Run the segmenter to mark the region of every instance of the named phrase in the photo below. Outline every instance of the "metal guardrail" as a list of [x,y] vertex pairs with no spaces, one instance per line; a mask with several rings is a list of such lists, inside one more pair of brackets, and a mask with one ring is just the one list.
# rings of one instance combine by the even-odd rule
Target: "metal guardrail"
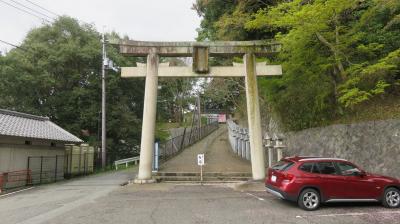
[[134,157],[118,160],[114,162],[115,169],[118,170],[118,165],[125,164],[126,167],[128,167],[128,163],[132,162],[136,165],[139,161],[140,160],[140,156],[135,156],[137,157]]
[[232,149],[235,154],[244,159],[249,160],[251,159],[250,148],[249,137],[249,133],[247,128],[243,128],[238,125],[233,121],[231,120],[227,120],[228,129],[229,141]]

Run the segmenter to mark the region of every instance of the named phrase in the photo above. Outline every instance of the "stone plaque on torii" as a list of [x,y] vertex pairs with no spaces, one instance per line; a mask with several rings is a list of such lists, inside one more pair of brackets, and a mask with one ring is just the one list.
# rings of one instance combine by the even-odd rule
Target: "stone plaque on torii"
[[[121,40],[118,44],[120,48],[120,53],[128,56],[147,57],[147,62],[146,66],[131,67],[123,67],[121,71],[122,78],[141,77],[145,77],[145,91],[140,156],[139,171],[135,183],[142,183],[155,182],[152,178],[152,165],[153,151],[155,136],[156,114],[158,77],[245,77],[245,81],[247,108],[251,155],[252,176],[254,180],[261,180],[265,178],[265,165],[259,104],[257,81],[257,76],[278,76],[282,75],[282,69],[280,65],[265,65],[265,63],[256,63],[256,56],[267,56],[279,52],[280,48],[280,44],[275,42],[259,41],[232,41],[210,42],[149,42],[141,41]],[[243,56],[244,64],[232,66],[222,66],[210,67],[208,60],[210,56]],[[164,57],[193,57],[193,66],[179,67],[159,66],[159,56]]]

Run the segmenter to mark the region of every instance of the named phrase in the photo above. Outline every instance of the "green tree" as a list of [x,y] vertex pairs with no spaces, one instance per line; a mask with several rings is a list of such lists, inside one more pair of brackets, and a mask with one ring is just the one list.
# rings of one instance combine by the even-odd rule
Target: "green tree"
[[[184,111],[189,109],[190,105],[193,100],[192,92],[192,88],[195,84],[196,80],[192,78],[160,78],[159,81],[159,85],[160,87],[158,95],[158,105],[157,112],[159,121],[170,121],[176,122],[182,125],[184,117]],[[169,63],[170,66],[186,66],[186,64],[181,60],[177,58],[161,58],[165,63]]]
[[277,4],[281,0],[235,0],[231,1],[211,0],[197,0],[193,8],[197,11],[198,15],[202,17],[202,21],[198,30],[198,40],[248,40],[272,38],[274,35],[275,31],[271,29],[255,30],[245,29],[245,24],[251,19],[253,14],[259,10],[264,9]]
[[273,58],[268,63],[283,64],[284,76],[280,79],[261,79],[259,83],[262,101],[266,102],[264,110],[271,108],[274,115],[281,120],[284,127],[289,130],[297,130],[331,123],[343,116],[352,113],[369,101],[377,99],[394,98],[400,95],[399,83],[400,13],[400,2],[396,0],[308,0],[272,1],[229,1],[226,6],[218,5],[213,1],[198,1],[199,7],[203,20],[199,35],[200,40],[206,34],[207,38],[213,40],[235,40],[267,39],[273,37],[282,43],[282,50],[278,56]]
[[[394,87],[399,80],[398,73],[398,51],[400,44],[396,39],[400,38],[398,29],[393,29],[399,10],[400,2],[394,1],[371,0],[367,1],[349,0],[325,0],[307,1],[296,0],[285,2],[271,8],[260,10],[246,25],[246,29],[262,29],[266,27],[274,26],[283,31],[276,36],[283,43],[283,50],[278,61],[284,64],[285,77],[281,80],[271,84],[272,88],[266,93],[285,122],[289,129],[300,129],[325,124],[341,115],[343,110],[351,109],[377,95],[392,94],[398,93],[398,87]],[[286,96],[297,99],[292,105],[285,102]],[[301,89],[304,93],[293,91],[296,85]],[[279,89],[272,87],[278,85]],[[306,82],[302,84],[304,78]]]
[[[74,134],[93,144],[97,144],[99,141],[100,119],[101,85],[100,71],[101,67],[101,35],[89,24],[80,24],[77,20],[67,17],[61,17],[52,24],[31,30],[26,37],[21,46],[22,50],[18,48],[12,50],[5,56],[0,58],[0,84],[1,88],[0,95],[0,107],[23,112],[47,116],[53,121]],[[122,80],[119,74],[109,70],[107,74],[107,128],[109,159],[125,157],[136,153],[140,140],[140,134],[144,80]],[[121,56],[113,46],[107,46],[108,55],[117,65],[124,66],[132,65],[136,62]],[[116,36],[115,32],[107,36]]]

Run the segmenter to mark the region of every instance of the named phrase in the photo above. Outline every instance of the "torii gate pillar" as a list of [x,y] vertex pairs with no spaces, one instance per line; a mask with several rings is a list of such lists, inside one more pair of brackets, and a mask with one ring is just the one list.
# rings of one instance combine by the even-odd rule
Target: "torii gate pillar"
[[151,52],[147,57],[147,72],[145,84],[144,109],[143,107],[142,133],[141,138],[141,147],[139,169],[138,176],[135,182],[138,183],[144,183],[155,182],[152,178],[152,167],[154,142],[155,138],[156,113],[157,103],[158,77],[158,71],[159,57],[155,52]]
[[[134,56],[147,57],[147,67],[128,67],[122,68],[122,77],[146,77],[144,107],[143,114],[139,172],[135,183],[151,183],[155,181],[152,178],[152,165],[154,141],[156,119],[157,93],[158,77],[241,77],[245,76],[248,122],[251,152],[252,175],[254,180],[263,180],[265,177],[265,165],[264,152],[262,142],[261,124],[257,80],[257,76],[278,76],[282,75],[282,69],[280,65],[268,65],[256,63],[255,56],[265,56],[279,52],[280,48],[280,44],[275,42],[257,41],[238,41],[216,42],[149,42],[124,40],[116,44],[120,45],[120,53],[130,56]],[[208,67],[208,56],[222,56],[243,56],[244,65],[231,67]],[[159,56],[164,57],[193,57],[194,60],[193,67],[170,67],[158,66],[159,62]]]
[[247,112],[249,131],[249,138],[251,153],[251,157],[252,175],[254,180],[261,180],[265,178],[265,158],[262,141],[262,133],[260,113],[259,103],[258,88],[257,81],[256,64],[255,55],[251,53],[248,53],[243,56],[243,60],[245,65],[245,82],[246,92]]

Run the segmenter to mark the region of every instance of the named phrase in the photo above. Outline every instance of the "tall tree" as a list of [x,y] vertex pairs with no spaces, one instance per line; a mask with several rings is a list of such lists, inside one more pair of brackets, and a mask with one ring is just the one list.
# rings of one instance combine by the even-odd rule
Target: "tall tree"
[[274,105],[289,129],[300,129],[328,123],[337,117],[341,116],[343,110],[347,110],[378,95],[395,94],[400,90],[396,86],[398,79],[398,51],[400,44],[394,40],[400,37],[398,29],[387,28],[389,23],[393,24],[399,12],[400,1],[374,0],[318,0],[312,1],[294,0],[279,4],[275,7],[261,10],[246,25],[246,29],[262,29],[273,26],[283,31],[276,37],[283,43],[283,50],[278,61],[284,63],[285,77],[281,80],[272,82],[264,81],[263,85],[267,87],[266,94]]
[[282,43],[282,50],[277,58],[272,58],[270,63],[283,64],[284,74],[282,79],[270,79],[262,78],[259,83],[261,95],[266,106],[263,110],[271,110],[287,130],[297,130],[317,126],[329,124],[342,117],[355,111],[371,101],[379,99],[390,99],[398,97],[400,93],[399,76],[399,63],[400,33],[399,24],[400,2],[396,0],[311,0],[243,1],[225,1],[226,7],[217,4],[213,1],[204,1],[198,0],[198,9],[203,17],[203,22],[200,29],[199,38],[207,34],[208,39],[217,40],[234,40],[267,39],[273,37]]
[[[101,63],[101,36],[92,25],[80,24],[77,20],[67,17],[61,17],[52,24],[31,30],[26,37],[21,46],[23,50],[19,48],[11,50],[6,56],[0,58],[0,84],[1,88],[0,95],[0,107],[23,112],[36,114],[50,117],[53,121],[74,134],[92,143],[99,143],[101,88],[101,79],[100,75]],[[143,80],[122,80],[119,74],[112,71],[107,71],[107,132],[108,142],[107,146],[111,160],[120,157],[124,157],[134,154],[139,145],[143,95]],[[134,61],[122,57],[114,47],[108,46],[107,50],[108,56],[117,64],[121,66],[133,65]]]

